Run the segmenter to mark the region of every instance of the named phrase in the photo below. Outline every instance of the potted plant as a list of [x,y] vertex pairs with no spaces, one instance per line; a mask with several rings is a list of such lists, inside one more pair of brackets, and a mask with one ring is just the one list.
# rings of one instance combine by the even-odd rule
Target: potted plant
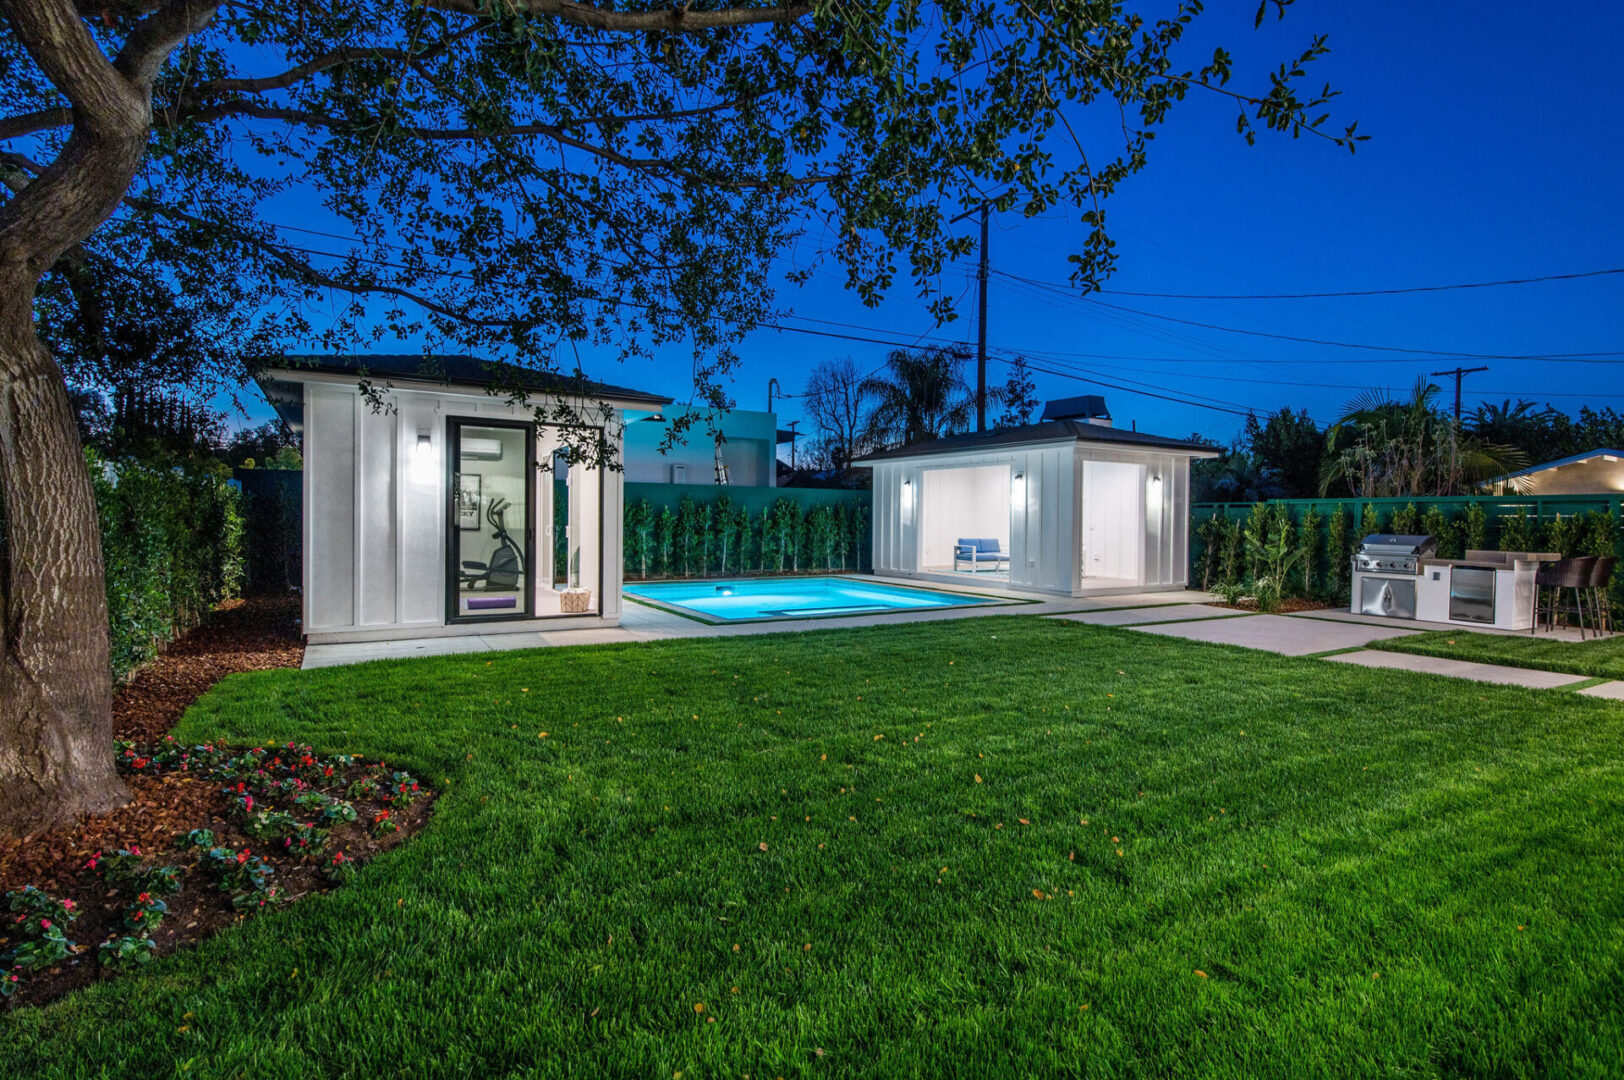
[[569,555],[569,586],[560,593],[561,603],[561,612],[566,613],[588,613],[591,606],[591,590],[580,586],[579,582],[580,558],[579,548],[575,548]]

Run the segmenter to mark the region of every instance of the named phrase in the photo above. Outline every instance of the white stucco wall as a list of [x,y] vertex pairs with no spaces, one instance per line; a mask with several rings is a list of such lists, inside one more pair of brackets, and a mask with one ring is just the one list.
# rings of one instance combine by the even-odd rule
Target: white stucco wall
[[[573,626],[615,625],[621,612],[623,475],[615,471],[602,471],[601,575],[587,582],[599,611],[592,615],[446,625],[446,418],[527,421],[528,413],[477,391],[460,394],[443,387],[416,389],[395,386],[384,396],[387,408],[375,412],[350,380],[289,372],[281,378],[304,383],[304,629],[313,641],[350,641],[456,633],[487,634]],[[537,565],[531,581],[539,580],[550,551],[551,473],[538,473],[532,496],[537,510]],[[538,447],[538,460],[550,454],[557,441],[543,437]],[[596,512],[597,496],[581,498],[580,509]],[[419,452],[419,433],[430,436],[427,451]],[[618,440],[619,409],[610,432]]]

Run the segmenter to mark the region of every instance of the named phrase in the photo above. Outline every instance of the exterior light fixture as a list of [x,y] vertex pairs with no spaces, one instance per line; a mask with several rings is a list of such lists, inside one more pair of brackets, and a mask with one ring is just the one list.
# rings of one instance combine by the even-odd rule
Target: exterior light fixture
[[412,479],[417,482],[426,483],[432,481],[434,464],[432,438],[428,430],[421,428],[417,432],[417,436],[412,455],[411,468]]

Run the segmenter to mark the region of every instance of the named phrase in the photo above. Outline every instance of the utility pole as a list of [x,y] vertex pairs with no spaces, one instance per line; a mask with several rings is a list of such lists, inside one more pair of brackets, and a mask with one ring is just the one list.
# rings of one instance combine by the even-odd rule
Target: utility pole
[[1454,403],[1454,426],[1458,430],[1460,425],[1462,410],[1462,380],[1465,375],[1490,370],[1485,366],[1470,368],[1456,367],[1456,369],[1430,372],[1430,376],[1452,376],[1455,382]]
[[798,436],[797,426],[801,422],[799,419],[787,422],[787,426],[791,434],[791,467],[793,472],[796,467],[796,448]]
[[980,213],[980,247],[978,273],[979,294],[978,299],[978,334],[976,400],[976,431],[984,431],[986,427],[986,407],[987,319],[989,266],[988,257],[989,212],[993,199],[984,199],[979,204],[950,220],[948,224],[954,224],[975,213]]
[[1457,482],[1459,467],[1458,445],[1462,408],[1462,381],[1465,375],[1489,370],[1486,366],[1468,368],[1458,367],[1454,369],[1429,373],[1434,376],[1452,376],[1455,381],[1454,408],[1454,420],[1451,430],[1451,483]]

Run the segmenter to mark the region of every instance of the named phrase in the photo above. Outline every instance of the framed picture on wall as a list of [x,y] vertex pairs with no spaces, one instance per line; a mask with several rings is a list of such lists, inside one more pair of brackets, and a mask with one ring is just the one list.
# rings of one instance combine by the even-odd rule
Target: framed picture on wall
[[459,473],[455,489],[455,517],[458,528],[462,530],[477,530],[481,528],[480,518],[482,481],[481,474]]

